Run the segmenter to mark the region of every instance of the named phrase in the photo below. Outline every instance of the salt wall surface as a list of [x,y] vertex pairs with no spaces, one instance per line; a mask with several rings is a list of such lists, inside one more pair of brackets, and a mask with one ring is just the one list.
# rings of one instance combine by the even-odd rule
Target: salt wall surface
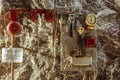
[[[22,24],[23,25],[23,29],[20,35],[16,36],[14,43],[16,47],[20,47],[24,49],[24,59],[23,63],[15,64],[15,80],[82,80],[83,78],[83,73],[80,71],[69,72],[69,71],[65,72],[60,70],[60,53],[59,46],[58,41],[59,43],[59,38],[57,38],[56,43],[57,50],[56,57],[57,58],[54,58],[54,54],[53,53],[54,49],[52,49],[53,37],[52,32],[53,34],[53,30],[54,24],[52,23],[46,23],[39,14],[38,17],[38,21],[37,23],[31,22],[26,12],[26,14],[22,15],[21,15],[19,20]],[[70,0],[66,3],[72,3],[74,6],[75,12],[78,13],[78,10],[81,15],[85,15],[89,13],[93,13],[96,14],[97,19],[96,28],[97,42],[97,46],[98,54],[97,52],[98,58],[98,62],[97,67],[98,73],[97,80],[120,80],[120,29],[120,0]],[[0,0],[0,52],[0,80],[10,80],[11,76],[10,71],[10,64],[8,63],[1,63],[2,46],[3,47],[9,47],[10,45],[10,36],[7,34],[6,29],[6,25],[7,25],[9,21],[8,16],[3,16],[5,15],[5,14],[9,9],[10,8],[14,7],[15,8],[24,8],[37,9],[41,8],[52,9],[54,8],[54,4],[53,0]],[[55,64],[54,62],[53,64],[54,60],[55,59]],[[64,9],[61,10],[65,11]],[[39,52],[38,50],[39,47]]]

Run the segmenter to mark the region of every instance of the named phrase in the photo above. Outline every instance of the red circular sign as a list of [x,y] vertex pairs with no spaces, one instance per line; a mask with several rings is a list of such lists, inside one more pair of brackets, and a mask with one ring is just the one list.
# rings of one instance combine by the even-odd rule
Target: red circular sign
[[15,21],[10,21],[12,22],[9,22],[7,26],[7,30],[10,35],[17,35],[21,32],[22,28],[22,26],[19,22]]

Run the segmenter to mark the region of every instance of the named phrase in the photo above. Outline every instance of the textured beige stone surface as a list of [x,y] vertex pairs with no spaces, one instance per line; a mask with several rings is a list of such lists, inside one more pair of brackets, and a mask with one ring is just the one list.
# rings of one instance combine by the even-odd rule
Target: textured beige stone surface
[[[46,23],[43,19],[42,20],[40,15],[39,14],[38,23],[36,24],[29,19],[28,15],[21,15],[20,17],[20,21],[23,25],[24,26],[22,31],[20,35],[15,37],[15,46],[20,47],[24,49],[24,59],[23,63],[19,64],[15,64],[15,80],[79,80],[86,79],[85,75],[81,71],[67,72],[60,71],[60,51],[57,42],[56,43],[56,48],[57,46],[56,53],[56,57],[54,58],[53,50],[52,46],[53,36],[52,36],[54,24],[50,24]],[[98,59],[98,66],[97,64],[98,73],[97,80],[120,80],[120,51],[120,30],[119,32],[120,26],[120,6],[118,3],[119,0],[74,0],[75,2],[75,6],[76,12],[78,12],[82,15],[84,16],[89,13],[95,13],[97,17],[97,22],[96,26],[97,32],[97,38],[98,42],[97,46],[98,54],[97,53]],[[43,8],[43,7],[47,9],[48,8],[53,9],[53,0],[13,0],[0,0],[0,14],[1,12],[0,19],[0,80],[10,80],[11,76],[10,71],[10,65],[9,63],[3,64],[1,62],[1,48],[6,46],[10,46],[10,37],[5,30],[6,30],[6,26],[9,21],[7,15],[5,19],[5,23],[3,20],[4,20],[3,16],[8,9],[13,6],[16,8],[30,8],[34,9]],[[64,44],[69,44],[70,42],[65,41],[68,42]],[[66,8],[61,10],[66,11]],[[37,29],[38,31],[38,35],[40,36],[37,36]],[[67,26],[65,30],[66,32],[67,30]],[[64,39],[68,39],[66,36]],[[69,1],[73,1],[71,0],[66,0]],[[52,62],[56,61],[55,62],[55,63]],[[92,70],[91,73],[92,75]]]

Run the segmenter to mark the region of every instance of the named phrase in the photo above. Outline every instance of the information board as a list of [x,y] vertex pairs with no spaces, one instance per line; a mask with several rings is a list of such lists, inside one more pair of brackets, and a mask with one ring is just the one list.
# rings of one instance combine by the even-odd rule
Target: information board
[[23,60],[23,49],[21,48],[2,48],[2,63],[11,62],[17,63],[21,63]]

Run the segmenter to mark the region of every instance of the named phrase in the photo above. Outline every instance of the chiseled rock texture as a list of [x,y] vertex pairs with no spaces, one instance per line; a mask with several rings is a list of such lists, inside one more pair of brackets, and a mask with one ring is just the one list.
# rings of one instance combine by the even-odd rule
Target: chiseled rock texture
[[[54,58],[54,54],[53,53],[54,49],[52,47],[53,36],[52,36],[54,24],[52,23],[46,23],[39,14],[38,17],[39,17],[37,22],[36,23],[31,21],[28,16],[27,13],[23,15],[21,15],[19,20],[23,25],[23,29],[20,35],[16,36],[15,40],[14,42],[16,47],[20,47],[24,49],[24,59],[23,63],[17,64],[15,64],[15,80],[82,80],[82,76],[81,72],[76,71],[74,72],[64,72],[60,71],[60,53],[58,44],[56,41],[57,53],[56,58]],[[65,1],[71,1],[71,3],[73,3],[75,9],[77,12],[78,10],[81,15],[85,15],[89,13],[95,13],[97,18],[96,30],[97,32],[97,39],[98,59],[98,73],[97,80],[120,80],[120,29],[120,0],[62,0]],[[54,8],[53,1],[55,0],[0,0],[0,51],[0,80],[10,80],[10,64],[8,63],[1,63],[1,48],[4,47],[9,47],[10,45],[10,36],[7,34],[6,29],[6,25],[7,25],[9,21],[7,13],[5,16],[5,14],[8,9],[13,7],[16,8],[28,8],[37,9],[41,8],[52,9]],[[55,40],[58,41],[60,40]]]

